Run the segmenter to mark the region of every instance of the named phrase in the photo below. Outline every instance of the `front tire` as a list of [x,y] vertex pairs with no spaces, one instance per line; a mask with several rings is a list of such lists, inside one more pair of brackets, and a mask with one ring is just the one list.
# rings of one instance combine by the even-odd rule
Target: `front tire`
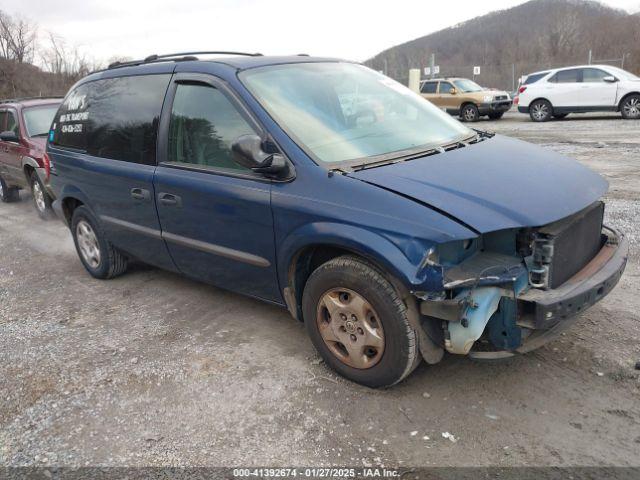
[[460,113],[461,119],[466,122],[475,122],[479,120],[479,111],[476,105],[472,104],[466,104],[462,109]]
[[19,200],[19,189],[16,187],[9,187],[6,183],[2,177],[0,177],[0,201],[7,203],[13,202]]
[[341,375],[355,382],[370,387],[387,387],[398,383],[411,373],[420,362],[417,335],[408,319],[406,306],[394,288],[378,269],[355,256],[342,256],[331,260],[317,268],[310,276],[304,290],[302,303],[305,324],[313,344],[328,365]]
[[53,217],[52,203],[52,199],[47,192],[44,186],[35,171],[32,171],[30,180],[33,199],[36,210],[41,219],[48,220]]
[[529,108],[530,118],[535,122],[544,122],[549,121],[553,114],[553,108],[550,102],[546,100],[542,99],[541,100],[537,100],[532,103]]
[[624,119],[640,119],[640,95],[636,94],[633,94],[624,99],[620,107],[621,114]]
[[74,210],[71,225],[72,234],[77,252],[84,267],[94,278],[103,279],[113,278],[125,272],[127,268],[127,258],[114,247],[107,239],[99,223],[89,209],[84,206],[79,206]]

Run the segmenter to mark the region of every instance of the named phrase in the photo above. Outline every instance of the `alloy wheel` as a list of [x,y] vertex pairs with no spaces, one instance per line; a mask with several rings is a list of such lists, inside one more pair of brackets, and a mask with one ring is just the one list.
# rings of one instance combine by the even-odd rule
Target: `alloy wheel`
[[46,212],[46,204],[45,200],[44,193],[38,181],[34,181],[32,191],[37,209],[41,212]]
[[90,224],[84,220],[80,220],[76,227],[76,234],[78,246],[83,259],[91,268],[97,268],[100,264],[101,258],[99,242],[98,242],[96,234]]
[[533,105],[532,110],[532,114],[536,120],[543,120],[548,117],[549,113],[549,109],[547,105],[544,103],[537,103]]
[[640,118],[640,98],[633,97],[624,102],[623,108],[625,115],[630,118]]
[[325,344],[334,356],[348,366],[359,369],[369,369],[378,363],[382,357],[385,346],[385,338],[382,325],[377,314],[369,302],[362,296],[354,291],[344,288],[334,288],[324,293],[318,303],[316,318],[318,330]]
[[466,108],[463,113],[465,120],[469,122],[472,122],[476,119],[476,115],[474,109],[470,108]]

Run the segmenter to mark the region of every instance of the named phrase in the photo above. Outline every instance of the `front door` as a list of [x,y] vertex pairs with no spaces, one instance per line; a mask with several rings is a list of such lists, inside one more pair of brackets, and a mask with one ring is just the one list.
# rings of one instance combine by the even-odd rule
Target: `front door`
[[[27,187],[26,179],[21,167],[21,153],[22,147],[19,142],[8,142],[0,140],[0,173],[10,185],[16,185],[22,187]],[[0,112],[0,123],[3,132],[8,131],[14,132],[19,139],[20,137],[20,129],[17,117],[17,112],[11,108]]]
[[583,94],[579,100],[579,105],[587,107],[612,107],[616,104],[617,90],[617,82],[605,82],[604,78],[613,76],[606,71],[596,68],[591,67],[582,69],[582,90]]
[[213,77],[206,75],[177,74],[169,93],[169,107],[163,114],[161,131],[166,132],[161,141],[164,148],[162,160],[157,167],[154,182],[157,206],[163,237],[178,268],[185,274],[221,287],[268,300],[281,302],[282,298],[277,286],[273,219],[271,209],[271,183],[263,177],[235,163],[232,159],[230,147],[235,138],[245,134],[260,134],[260,128],[245,112],[230,91]]

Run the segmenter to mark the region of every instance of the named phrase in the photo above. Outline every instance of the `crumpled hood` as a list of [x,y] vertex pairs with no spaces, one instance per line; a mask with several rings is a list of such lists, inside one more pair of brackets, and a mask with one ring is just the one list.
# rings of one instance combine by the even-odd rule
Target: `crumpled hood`
[[350,176],[392,191],[444,212],[481,233],[510,228],[542,226],[577,212],[602,197],[607,191],[608,183],[600,176],[576,161],[544,148],[511,138],[496,135],[479,143],[447,152],[390,165],[349,173]]

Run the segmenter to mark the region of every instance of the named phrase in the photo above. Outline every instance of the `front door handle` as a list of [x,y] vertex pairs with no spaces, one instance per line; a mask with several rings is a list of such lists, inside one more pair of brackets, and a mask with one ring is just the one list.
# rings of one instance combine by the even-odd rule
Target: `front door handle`
[[132,188],[130,192],[132,198],[139,200],[145,201],[150,199],[150,194],[149,190],[144,189],[140,188]]
[[158,196],[159,202],[165,205],[170,206],[174,206],[181,207],[182,205],[181,197],[176,195],[164,192],[160,192]]

